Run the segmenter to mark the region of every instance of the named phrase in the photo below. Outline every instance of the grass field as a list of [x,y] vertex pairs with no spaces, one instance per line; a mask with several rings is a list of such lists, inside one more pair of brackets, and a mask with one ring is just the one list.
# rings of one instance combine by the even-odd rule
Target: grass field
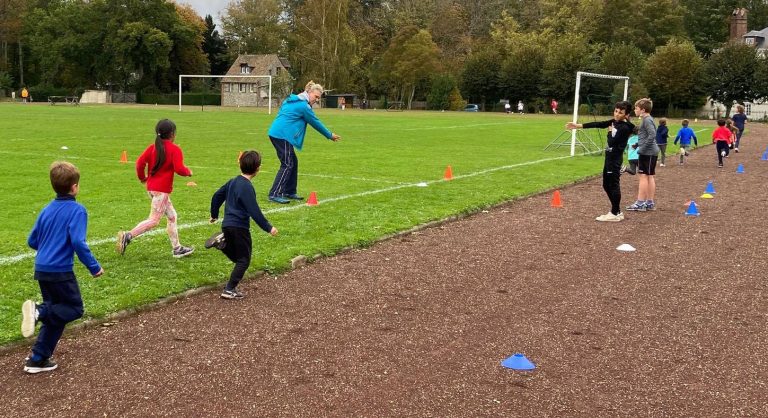
[[[39,299],[39,289],[32,278],[34,259],[25,239],[41,208],[54,197],[48,178],[48,167],[53,160],[67,160],[77,165],[82,173],[79,200],[89,211],[88,243],[107,273],[101,278],[93,280],[79,262],[74,263],[89,318],[99,317],[203,285],[226,282],[232,264],[218,251],[203,249],[202,242],[220,226],[207,224],[211,194],[225,181],[238,174],[237,157],[240,150],[257,149],[263,153],[262,172],[253,180],[262,210],[281,233],[273,238],[253,225],[254,253],[250,271],[280,272],[290,266],[290,260],[297,255],[332,254],[348,246],[365,246],[381,237],[451,215],[474,211],[503,201],[557,187],[602,172],[602,157],[590,156],[564,158],[569,150],[542,151],[545,146],[562,132],[568,117],[454,112],[404,112],[319,110],[320,119],[343,139],[335,144],[309,129],[304,151],[299,153],[299,192],[305,196],[316,190],[321,204],[313,207],[295,203],[285,206],[268,203],[266,196],[279,163],[265,133],[274,116],[261,111],[187,109],[182,113],[171,107],[53,106],[5,104],[0,105],[0,131],[4,133],[0,153],[5,174],[0,180],[4,196],[5,227],[0,249],[0,345],[20,339],[19,308],[24,299]],[[177,140],[194,175],[191,179],[177,177],[172,198],[179,214],[181,244],[196,246],[196,253],[181,260],[172,259],[163,221],[158,229],[135,240],[122,258],[113,251],[116,231],[131,228],[147,216],[150,206],[143,187],[136,179],[133,162],[152,140],[155,122],[167,117],[177,122]],[[441,180],[447,165],[453,167],[454,181]],[[129,164],[119,163],[122,150],[127,151]],[[196,181],[197,187],[186,186],[188,180]]]

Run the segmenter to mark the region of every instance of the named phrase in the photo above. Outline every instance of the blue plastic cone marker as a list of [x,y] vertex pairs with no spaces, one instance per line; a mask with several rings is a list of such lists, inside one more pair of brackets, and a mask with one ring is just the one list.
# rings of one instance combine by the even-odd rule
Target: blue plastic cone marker
[[685,214],[687,216],[700,216],[700,213],[696,204],[693,200],[690,204]]
[[705,193],[710,194],[714,194],[716,193],[712,181],[709,181],[706,187]]
[[739,174],[744,174],[744,168],[743,164],[739,164],[737,167],[736,173]]
[[509,368],[515,370],[525,371],[534,370],[536,366],[521,353],[517,353],[512,356],[502,361],[501,364],[504,367]]

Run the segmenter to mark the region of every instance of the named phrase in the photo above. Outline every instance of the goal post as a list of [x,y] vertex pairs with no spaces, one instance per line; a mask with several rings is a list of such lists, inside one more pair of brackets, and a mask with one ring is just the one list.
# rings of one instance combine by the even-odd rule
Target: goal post
[[[629,80],[629,76],[619,76],[602,74],[578,71],[577,73],[575,91],[573,118],[573,123],[577,123],[578,119],[580,89],[581,87],[581,81],[582,77],[590,77],[606,79],[624,80],[623,98],[626,102],[628,96]],[[571,132],[571,142],[570,155],[575,156],[575,149],[577,141],[577,129],[573,129]]]
[[272,96],[273,76],[269,75],[205,75],[183,74],[179,76],[178,86],[179,102],[179,111],[182,111],[182,82],[184,78],[201,78],[222,79],[226,78],[228,79],[232,78],[243,79],[268,79],[268,113],[271,114],[272,106]]

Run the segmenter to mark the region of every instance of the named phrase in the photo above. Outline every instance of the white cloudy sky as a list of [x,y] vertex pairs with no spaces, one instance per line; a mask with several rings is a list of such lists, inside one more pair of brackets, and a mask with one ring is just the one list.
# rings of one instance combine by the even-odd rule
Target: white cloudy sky
[[220,22],[218,15],[225,9],[230,2],[230,0],[177,0],[178,3],[183,4],[189,4],[203,17],[208,14],[209,14],[213,17],[215,22]]

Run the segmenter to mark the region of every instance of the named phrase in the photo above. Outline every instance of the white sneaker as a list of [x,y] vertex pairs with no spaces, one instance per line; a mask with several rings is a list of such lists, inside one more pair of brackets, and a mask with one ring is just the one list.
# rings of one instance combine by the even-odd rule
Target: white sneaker
[[665,167],[665,164],[664,163],[660,163],[660,167]]
[[723,150],[724,151],[720,151],[722,152],[720,153],[722,157],[725,157],[726,156],[726,152]]
[[619,214],[615,215],[609,212],[609,213],[595,217],[596,221],[605,222],[618,222],[624,220],[624,215],[620,212]]
[[22,336],[26,338],[32,336],[35,330],[35,326],[37,322],[37,306],[35,302],[31,300],[26,300],[22,306],[22,317],[21,330]]

